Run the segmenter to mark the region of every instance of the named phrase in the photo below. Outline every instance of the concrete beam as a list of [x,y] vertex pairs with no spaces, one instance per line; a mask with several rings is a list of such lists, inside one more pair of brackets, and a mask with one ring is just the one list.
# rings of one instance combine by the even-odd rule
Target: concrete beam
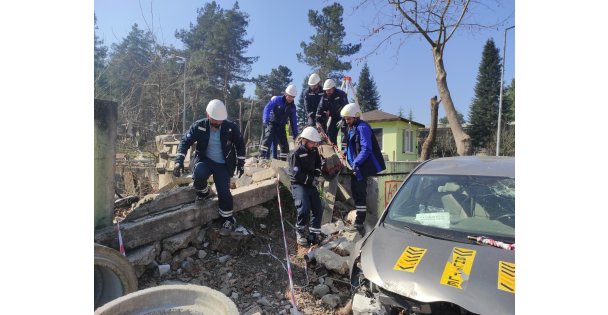
[[[145,216],[141,216],[129,222],[121,223],[121,230],[124,246],[128,249],[161,240],[197,226],[199,226],[219,217],[217,212],[218,206],[218,201],[216,197],[199,206],[194,203],[183,205],[170,205],[174,208],[158,210]],[[237,212],[265,202],[275,198],[277,194],[276,179],[271,179],[233,190],[234,206],[233,211]],[[94,242],[118,249],[118,242],[117,233],[113,225],[96,233],[94,238]],[[192,189],[192,197],[189,201],[194,200],[194,193]]]

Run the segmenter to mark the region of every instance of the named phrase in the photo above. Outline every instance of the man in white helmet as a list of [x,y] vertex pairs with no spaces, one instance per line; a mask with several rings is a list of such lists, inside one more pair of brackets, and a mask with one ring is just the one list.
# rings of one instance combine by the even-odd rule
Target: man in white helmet
[[298,134],[298,124],[296,111],[296,107],[294,102],[297,91],[295,85],[291,84],[286,88],[283,96],[279,96],[273,97],[265,107],[263,111],[263,122],[265,129],[264,137],[260,146],[260,158],[269,159],[271,144],[274,143],[279,145],[280,149],[279,159],[284,161],[286,160],[289,149],[285,127],[289,119],[292,130],[293,140]]
[[225,105],[220,100],[214,99],[209,102],[206,109],[207,118],[198,120],[191,125],[187,133],[182,137],[175,160],[174,176],[179,177],[183,168],[184,159],[188,149],[196,142],[196,149],[191,158],[190,165],[193,176],[193,184],[196,194],[197,203],[210,198],[210,189],[207,183],[208,178],[213,175],[219,201],[219,207],[218,212],[222,221],[221,235],[225,235],[234,230],[236,221],[233,215],[233,197],[230,191],[230,179],[236,170],[239,177],[244,174],[245,146],[238,125],[227,120],[227,113]]
[[373,133],[370,125],[361,119],[361,110],[356,103],[349,103],[342,109],[341,114],[347,125],[347,129],[343,136],[342,142],[346,144],[344,149],[347,160],[353,171],[351,178],[351,191],[355,202],[356,216],[352,229],[364,234],[365,229],[363,224],[365,220],[367,208],[366,204],[367,178],[380,172],[386,168],[383,156],[377,140]]
[[[302,133],[298,138],[298,147],[289,153],[289,170],[292,194],[297,212],[296,233],[296,240],[299,245],[304,246],[318,243],[321,230],[320,229],[323,214],[320,197],[317,187],[321,173],[321,159],[318,151],[317,146],[321,139],[319,134],[315,128],[309,126],[304,129]],[[306,228],[309,224],[309,209],[312,214],[312,221],[309,227],[309,234],[307,238],[306,234]]]
[[336,87],[336,82],[332,79],[327,79],[323,84],[324,95],[321,99],[316,114],[317,128],[322,128],[329,138],[332,144],[336,144],[338,129],[338,125],[341,119],[340,111],[348,102],[346,93]]
[[314,73],[309,76],[308,82],[308,88],[303,91],[304,107],[306,109],[308,120],[308,126],[315,126],[317,108],[324,93],[320,84],[320,78],[318,74]]

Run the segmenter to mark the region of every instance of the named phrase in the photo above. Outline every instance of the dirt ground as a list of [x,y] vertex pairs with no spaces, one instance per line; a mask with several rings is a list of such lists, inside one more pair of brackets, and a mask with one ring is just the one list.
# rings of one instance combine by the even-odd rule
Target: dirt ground
[[[196,248],[206,253],[201,260],[198,255],[193,255],[177,270],[172,270],[161,276],[157,268],[152,268],[139,278],[139,288],[143,289],[167,283],[179,282],[203,285],[222,292],[234,301],[241,314],[253,313],[257,310],[264,314],[291,314],[290,289],[286,266],[283,236],[277,198],[262,205],[270,210],[269,215],[264,218],[256,218],[247,211],[241,211],[236,214],[237,222],[253,232],[253,236],[245,242],[237,245],[224,244],[213,251],[213,232],[218,223],[211,223],[206,227],[207,233],[204,242]],[[341,314],[341,309],[350,299],[350,282],[345,276],[326,270],[323,266],[312,263],[307,265],[304,256],[309,249],[297,245],[295,241],[295,229],[296,213],[290,193],[286,188],[281,187],[281,199],[289,256],[297,307],[301,314]],[[331,293],[340,296],[340,304],[334,308],[322,302],[321,298],[313,295],[313,288],[320,283],[330,284]],[[334,220],[340,217],[340,213],[336,212]]]

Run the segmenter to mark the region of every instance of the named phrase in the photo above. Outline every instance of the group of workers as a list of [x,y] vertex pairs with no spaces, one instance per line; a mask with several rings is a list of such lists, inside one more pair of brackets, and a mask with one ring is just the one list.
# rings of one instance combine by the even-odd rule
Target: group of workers
[[[367,178],[385,169],[385,164],[377,141],[369,124],[361,119],[361,110],[356,103],[349,103],[345,92],[337,88],[334,79],[328,79],[320,86],[320,78],[316,73],[309,76],[308,87],[303,93],[304,102],[307,113],[308,125],[300,134],[298,130],[298,124],[294,100],[297,94],[297,88],[292,84],[287,87],[282,95],[273,97],[264,108],[263,115],[264,135],[260,148],[260,158],[268,158],[273,144],[277,144],[280,148],[279,160],[288,161],[292,194],[297,212],[296,233],[296,242],[303,247],[319,243],[323,210],[319,193],[317,189],[322,175],[322,159],[317,146],[324,141],[331,145],[335,145],[338,132],[342,125],[342,142],[341,150],[352,170],[351,185],[357,215],[351,230],[364,234],[365,232]],[[179,177],[182,171],[187,150],[196,142],[196,148],[192,155],[190,165],[197,202],[203,201],[211,197],[211,191],[207,183],[209,176],[213,175],[219,201],[218,211],[221,221],[220,235],[228,235],[235,230],[236,221],[233,215],[233,198],[229,188],[230,177],[236,172],[239,178],[244,173],[245,147],[238,125],[227,120],[227,111],[225,105],[218,99],[209,102],[206,109],[206,118],[195,121],[183,136],[180,142],[175,160],[174,176]],[[288,120],[291,127],[291,133],[297,147],[290,152],[287,140],[286,127]]]

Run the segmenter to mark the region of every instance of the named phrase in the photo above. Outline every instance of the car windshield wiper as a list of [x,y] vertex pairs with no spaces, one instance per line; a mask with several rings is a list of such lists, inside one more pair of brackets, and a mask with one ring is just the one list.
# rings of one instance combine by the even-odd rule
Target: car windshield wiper
[[508,250],[515,250],[515,243],[511,244],[506,243],[499,241],[483,236],[467,236],[467,239],[473,240],[477,242],[478,244],[489,245],[496,247],[501,248]]
[[419,235],[423,235],[429,237],[439,239],[446,239],[450,240],[453,238],[441,237],[437,235],[425,232],[423,232],[408,225],[404,225],[403,227],[408,229],[413,232]]

